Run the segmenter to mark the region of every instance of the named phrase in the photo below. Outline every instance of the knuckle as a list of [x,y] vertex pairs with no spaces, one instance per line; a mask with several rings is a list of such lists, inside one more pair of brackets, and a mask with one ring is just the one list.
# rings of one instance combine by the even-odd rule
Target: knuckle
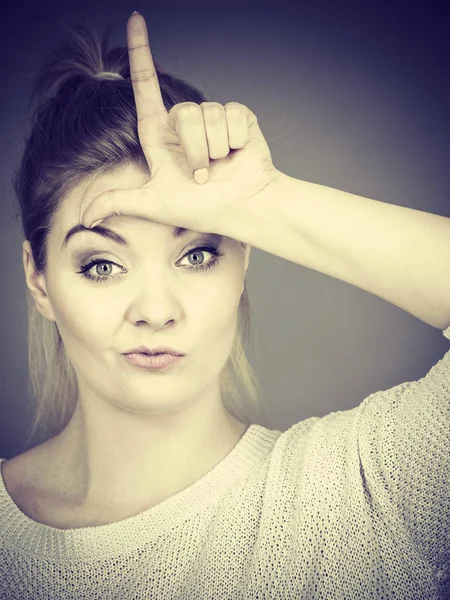
[[225,109],[227,112],[234,113],[240,113],[244,114],[249,110],[246,106],[241,103],[235,102],[230,102],[225,105]]
[[210,101],[206,102],[203,102],[199,105],[203,108],[201,109],[207,109],[212,107],[216,107],[220,109],[224,108],[223,107],[223,105],[218,102],[214,101]]
[[236,108],[241,108],[246,106],[241,103],[237,102],[230,101],[232,102],[228,102],[225,106],[225,108],[231,108],[235,107]]
[[204,118],[209,121],[214,121],[221,120],[224,115],[224,107],[220,103],[214,102],[205,102],[201,104],[203,112]]
[[128,46],[128,51],[135,52],[133,51],[138,51],[143,48],[148,48],[149,46],[148,42],[143,44],[131,45]]
[[228,118],[239,120],[248,124],[252,122],[257,122],[256,115],[246,106],[242,104],[238,103],[228,103],[225,107],[226,113]]
[[198,104],[191,102],[186,102],[174,106],[172,110],[176,109],[176,111],[178,118],[187,119],[193,118],[197,118],[201,110],[200,106]]
[[143,69],[139,70],[134,70],[130,72],[130,77],[133,83],[143,81],[147,81],[156,76],[156,74],[153,69]]
[[114,211],[116,207],[117,203],[117,190],[113,189],[108,191],[107,191],[103,199],[103,204],[104,208],[107,212],[112,214]]
[[206,152],[198,153],[192,155],[191,158],[191,162],[196,165],[200,165],[202,166],[206,164],[207,166],[208,162],[208,159],[209,155],[207,151]]

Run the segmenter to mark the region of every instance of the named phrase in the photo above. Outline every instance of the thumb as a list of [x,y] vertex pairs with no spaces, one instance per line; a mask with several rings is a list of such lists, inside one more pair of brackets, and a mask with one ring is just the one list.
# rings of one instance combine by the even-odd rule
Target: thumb
[[100,194],[93,199],[83,214],[81,220],[84,227],[91,228],[95,226],[100,222],[112,216],[130,216],[139,217],[151,220],[156,213],[156,209],[159,199],[153,189],[142,187],[133,189],[115,189],[106,191]]

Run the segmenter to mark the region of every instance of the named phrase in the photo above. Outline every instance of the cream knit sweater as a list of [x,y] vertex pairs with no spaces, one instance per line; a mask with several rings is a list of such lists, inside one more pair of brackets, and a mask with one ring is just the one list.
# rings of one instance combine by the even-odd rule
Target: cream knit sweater
[[[373,599],[423,600],[450,598],[450,349],[423,378],[371,394],[356,408],[307,419],[293,425],[285,433],[252,424],[231,452],[212,470],[188,488],[135,517],[102,526],[62,530],[35,522],[22,513],[9,495],[0,476],[0,596],[1,600],[95,599],[220,600],[257,599],[334,600]],[[443,333],[450,341],[450,327]]]

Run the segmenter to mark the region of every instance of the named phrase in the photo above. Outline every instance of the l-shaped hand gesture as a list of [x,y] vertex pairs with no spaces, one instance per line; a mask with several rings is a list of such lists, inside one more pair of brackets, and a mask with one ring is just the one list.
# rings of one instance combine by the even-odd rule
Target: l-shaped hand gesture
[[[129,215],[176,227],[227,235],[225,224],[238,215],[239,204],[269,191],[282,175],[273,165],[269,148],[252,111],[240,103],[230,102],[224,106],[215,102],[205,102],[200,105],[190,102],[177,104],[167,111],[164,104],[149,44],[146,23],[142,15],[134,12],[127,22],[127,39],[131,77],[136,106],[138,136],[151,173],[151,179],[140,188],[129,190],[120,189],[103,192],[91,202],[82,217],[83,224],[88,227],[112,216]],[[198,169],[206,169],[209,180],[198,181],[192,176]]]

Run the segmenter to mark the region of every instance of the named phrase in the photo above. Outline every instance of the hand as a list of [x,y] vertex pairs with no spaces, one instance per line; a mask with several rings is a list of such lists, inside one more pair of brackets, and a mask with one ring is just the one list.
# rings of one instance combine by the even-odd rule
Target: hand
[[[164,105],[149,45],[146,23],[142,15],[136,14],[130,17],[127,24],[127,39],[131,76],[137,112],[139,139],[151,173],[151,179],[142,187],[131,190],[112,190],[104,192],[92,200],[82,217],[83,224],[88,227],[111,216],[129,215],[168,225],[204,232],[227,235],[226,224],[238,215],[239,204],[269,191],[282,173],[274,167],[269,148],[259,127],[256,116],[244,105],[234,102],[224,105],[214,102],[205,102],[200,105],[190,102],[176,104],[168,113]],[[197,169],[206,169],[209,181],[205,186],[197,183],[192,176]]]

